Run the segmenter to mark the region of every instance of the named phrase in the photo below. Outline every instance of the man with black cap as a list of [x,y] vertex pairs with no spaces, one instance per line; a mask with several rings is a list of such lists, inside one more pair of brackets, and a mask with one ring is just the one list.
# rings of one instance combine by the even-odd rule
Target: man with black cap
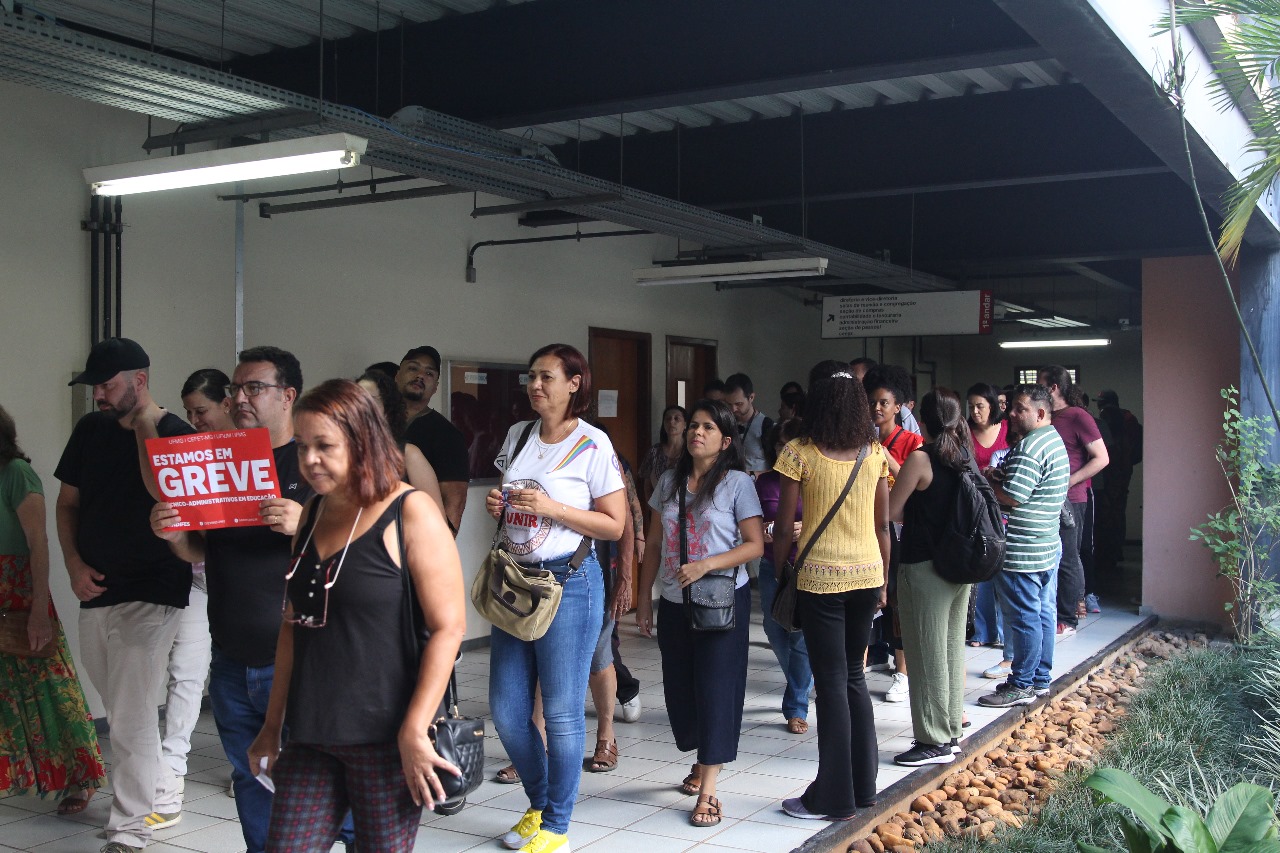
[[467,497],[470,469],[468,447],[461,431],[442,415],[430,407],[430,401],[439,387],[441,360],[438,351],[433,346],[420,346],[409,350],[402,359],[395,380],[398,388],[405,399],[409,422],[404,438],[406,443],[418,446],[434,470],[441,490],[446,518],[455,535],[460,524]]
[[105,853],[130,853],[146,846],[154,829],[171,826],[181,819],[182,786],[162,758],[157,702],[182,608],[186,608],[192,579],[191,567],[151,534],[149,515],[154,502],[143,483],[133,429],[138,422],[151,421],[161,437],[188,434],[195,430],[154,403],[148,387],[149,357],[139,344],[127,338],[109,338],[92,347],[85,369],[68,384],[90,384],[98,411],[85,415],[76,425],[54,473],[62,483],[56,504],[57,529],[72,589],[80,603],[80,645],[84,670],[104,701],[111,730],[113,799],[107,823]]

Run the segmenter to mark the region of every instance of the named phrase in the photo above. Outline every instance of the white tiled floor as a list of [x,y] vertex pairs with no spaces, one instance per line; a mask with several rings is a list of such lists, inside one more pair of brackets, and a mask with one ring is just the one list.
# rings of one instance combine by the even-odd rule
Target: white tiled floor
[[[782,677],[760,626],[758,605],[752,627],[746,704],[738,760],[724,767],[717,787],[726,812],[723,822],[715,828],[692,827],[687,819],[694,800],[675,789],[694,759],[676,749],[665,714],[657,642],[640,637],[628,619],[623,630],[623,657],[642,684],[643,713],[638,723],[616,725],[621,757],[617,770],[603,774],[584,773],[570,834],[573,848],[625,853],[671,853],[695,849],[700,853],[731,850],[776,853],[793,849],[825,825],[798,821],[780,812],[779,801],[803,790],[816,773],[816,725],[804,737],[787,733],[780,710]],[[224,795],[230,772],[209,713],[204,713],[193,738],[183,820],[178,826],[158,832],[149,850],[226,853],[244,850],[233,800]],[[56,805],[30,796],[0,800],[0,851],[20,850],[83,853],[98,852],[110,797],[101,791],[84,813],[72,819],[51,814]],[[425,813],[415,849],[437,853],[500,849],[494,839],[517,821],[528,804],[521,788],[487,781],[469,799],[469,807],[451,818]],[[882,702],[890,676],[872,672],[868,677],[873,697],[881,760],[878,782],[883,789],[913,771],[892,764],[891,756],[911,746],[910,707]],[[1054,670],[1064,674],[1140,621],[1133,611],[1106,607],[1107,613],[1083,619],[1080,634],[1058,642]],[[458,669],[463,714],[487,717],[488,652],[468,652]],[[994,686],[979,673],[1000,659],[1000,650],[981,648],[968,651],[967,712],[975,731],[1002,713],[976,704],[976,699]],[[491,724],[487,740],[488,776],[507,763]],[[594,715],[588,711],[588,748],[594,743]],[[110,762],[110,742],[103,740],[103,754]]]

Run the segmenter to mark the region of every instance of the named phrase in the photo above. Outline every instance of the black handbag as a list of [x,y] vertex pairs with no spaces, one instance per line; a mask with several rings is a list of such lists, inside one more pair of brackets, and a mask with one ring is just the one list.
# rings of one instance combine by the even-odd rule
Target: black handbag
[[[439,772],[438,778],[446,796],[445,802],[435,806],[435,812],[444,815],[457,814],[465,805],[467,795],[477,789],[483,780],[485,723],[483,719],[463,717],[459,712],[456,673],[451,671],[449,684],[435,720],[428,733],[438,755],[458,767],[462,774],[459,778],[448,772]],[[403,494],[397,505],[396,528],[399,539],[406,614],[405,624],[409,627],[406,646],[415,662],[419,661],[429,635],[421,609],[416,597],[409,569],[403,529]]]
[[[720,632],[732,630],[736,625],[735,599],[739,567],[735,567],[733,576],[707,574],[682,589],[685,617],[690,630],[704,632]],[[680,561],[681,566],[688,562],[687,545],[687,533],[685,527],[685,489],[682,485],[678,490]]]
[[803,565],[805,559],[815,543],[838,512],[856,479],[869,450],[867,445],[860,452],[854,467],[842,491],[805,545],[794,563],[789,561],[783,564],[778,582],[778,586],[771,610],[771,616],[778,625],[788,632],[794,632],[800,629],[799,622],[795,615],[797,593],[796,582],[799,567]]

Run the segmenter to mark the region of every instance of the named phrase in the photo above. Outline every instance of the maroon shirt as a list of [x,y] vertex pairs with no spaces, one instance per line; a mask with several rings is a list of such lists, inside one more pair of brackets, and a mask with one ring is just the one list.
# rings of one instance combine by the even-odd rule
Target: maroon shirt
[[[1101,441],[1101,436],[1096,423],[1088,411],[1082,408],[1070,406],[1052,413],[1052,424],[1064,443],[1069,461],[1070,472],[1074,474],[1089,461],[1088,445],[1095,441]],[[1092,480],[1085,480],[1069,488],[1067,495],[1071,503],[1082,503],[1087,501],[1087,490]]]

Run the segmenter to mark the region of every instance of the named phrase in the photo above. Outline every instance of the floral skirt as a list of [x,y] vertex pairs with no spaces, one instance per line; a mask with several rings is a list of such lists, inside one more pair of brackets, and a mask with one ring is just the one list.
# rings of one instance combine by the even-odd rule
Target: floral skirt
[[[56,654],[50,658],[19,657],[0,653],[0,797],[27,793],[34,789],[40,797],[63,796],[79,790],[100,788],[105,774],[94,725],[62,629],[51,601],[49,610],[55,629]],[[0,609],[30,610],[32,602],[32,578],[27,556],[0,555]]]

